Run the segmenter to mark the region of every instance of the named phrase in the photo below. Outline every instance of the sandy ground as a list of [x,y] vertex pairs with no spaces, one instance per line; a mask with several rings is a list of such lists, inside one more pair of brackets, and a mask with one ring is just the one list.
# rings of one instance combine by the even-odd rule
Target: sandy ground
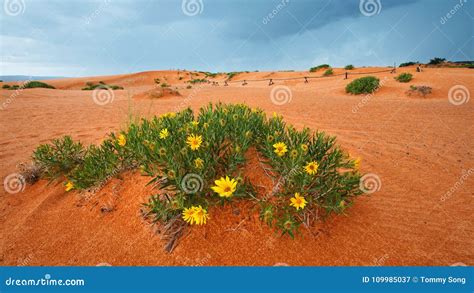
[[[91,197],[85,197],[76,192],[65,193],[62,185],[42,181],[25,187],[23,192],[12,194],[0,189],[0,265],[96,265],[104,262],[113,265],[271,265],[278,263],[293,265],[449,265],[459,263],[474,265],[474,178],[467,171],[474,168],[474,101],[455,106],[448,101],[448,90],[455,85],[464,85],[474,94],[473,71],[468,69],[427,69],[422,73],[416,73],[413,67],[408,69],[415,77],[409,84],[397,83],[390,73],[375,74],[382,80],[386,77],[383,87],[374,96],[349,96],[344,91],[344,86],[355,77],[344,80],[341,76],[310,80],[306,85],[303,80],[279,81],[271,88],[267,82],[232,83],[228,88],[222,85],[223,76],[217,78],[222,86],[203,85],[186,89],[189,73],[174,71],[158,71],[107,77],[80,78],[48,81],[59,89],[31,89],[18,92],[0,90],[2,110],[0,116],[0,179],[15,172],[17,163],[28,160],[36,145],[67,134],[87,144],[100,142],[107,133],[124,128],[131,117],[146,117],[191,106],[194,110],[210,102],[243,103],[283,114],[286,121],[298,127],[308,126],[337,136],[339,144],[353,155],[363,157],[361,171],[378,175],[382,183],[380,190],[368,196],[359,197],[346,214],[331,218],[309,231],[304,228],[295,240],[275,233],[258,220],[255,210],[247,204],[237,204],[220,209],[211,210],[212,220],[205,226],[192,228],[171,255],[163,252],[162,243],[152,227],[144,222],[139,212],[141,205],[153,191],[144,185],[150,179],[137,173],[127,173],[109,182],[102,191]],[[125,90],[115,91],[113,100],[102,106],[94,103],[91,91],[80,91],[87,81],[102,81],[123,86]],[[156,77],[177,88],[182,96],[173,96],[156,99],[134,99],[133,95],[152,89]],[[238,74],[233,80],[318,76],[322,73],[286,72],[262,72]],[[270,97],[272,88],[279,85],[289,86],[292,93],[291,101],[280,106],[273,103]],[[410,84],[431,86],[434,92],[426,98],[408,97],[405,93]],[[368,72],[387,68],[365,68],[354,70]],[[258,164],[251,160],[247,168],[258,168]],[[101,212],[102,207],[112,208],[111,212]]]

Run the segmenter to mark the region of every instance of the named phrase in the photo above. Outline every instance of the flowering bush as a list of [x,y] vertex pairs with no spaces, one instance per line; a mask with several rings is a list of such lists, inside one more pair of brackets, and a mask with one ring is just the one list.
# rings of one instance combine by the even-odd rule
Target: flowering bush
[[[213,219],[208,207],[240,199],[255,201],[261,207],[260,214],[264,222],[279,229],[293,237],[301,224],[309,225],[314,221],[332,213],[340,213],[352,203],[353,197],[362,193],[359,189],[360,174],[358,170],[359,160],[352,159],[335,144],[335,139],[321,132],[313,133],[307,128],[299,131],[285,123],[276,113],[269,119],[261,109],[253,109],[241,104],[233,105],[211,104],[201,109],[196,116],[190,108],[177,113],[169,113],[130,125],[128,129],[118,134],[113,133],[99,146],[91,146],[85,149],[66,136],[63,145],[54,140],[52,146],[42,145],[35,151],[34,158],[36,163],[48,166],[50,160],[44,158],[53,158],[51,165],[60,167],[47,167],[48,173],[64,175],[66,190],[82,190],[99,186],[125,169],[139,168],[142,173],[151,177],[150,183],[159,190],[145,205],[155,220],[163,223],[180,221],[192,225],[203,225]],[[249,148],[256,149],[266,174],[276,183],[267,194],[258,194],[243,170]],[[75,151],[50,151],[61,147],[65,145]]]

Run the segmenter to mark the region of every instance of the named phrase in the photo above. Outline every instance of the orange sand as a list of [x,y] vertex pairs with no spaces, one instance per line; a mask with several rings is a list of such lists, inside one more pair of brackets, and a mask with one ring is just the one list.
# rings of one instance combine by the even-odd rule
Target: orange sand
[[[360,104],[364,96],[349,96],[343,90],[348,81],[339,76],[313,80],[307,85],[302,80],[278,82],[273,86],[286,85],[292,89],[292,101],[279,107],[271,102],[268,82],[251,82],[246,86],[234,83],[227,87],[222,86],[223,76],[218,76],[221,86],[206,84],[186,89],[189,72],[158,71],[124,75],[46,81],[59,89],[29,89],[12,98],[14,91],[0,90],[2,104],[10,97],[0,116],[0,147],[1,179],[16,171],[16,164],[27,160],[37,145],[67,134],[87,144],[100,142],[107,133],[126,127],[129,117],[147,117],[191,106],[194,110],[210,102],[243,103],[283,114],[286,121],[300,128],[306,126],[337,136],[339,144],[353,155],[363,157],[361,172],[378,174],[382,182],[381,190],[369,196],[359,197],[345,215],[333,217],[309,231],[303,228],[301,235],[294,240],[286,236],[282,237],[261,223],[255,210],[247,203],[211,210],[212,221],[202,227],[193,227],[172,254],[165,253],[152,227],[144,222],[140,214],[140,206],[154,191],[145,186],[149,178],[132,171],[110,181],[99,193],[87,199],[75,192],[65,193],[62,184],[48,184],[44,181],[26,187],[23,193],[9,194],[0,188],[0,265],[95,265],[102,263],[116,265],[272,265],[279,263],[294,265],[449,265],[459,262],[474,266],[474,179],[471,175],[459,185],[463,171],[474,167],[474,101],[456,107],[448,102],[448,91],[453,85],[462,84],[474,93],[473,70],[465,69],[427,68],[423,73],[416,73],[413,67],[397,71],[412,72],[415,78],[408,84],[397,83],[390,73],[375,74],[381,79],[387,77],[385,84],[376,94]],[[79,90],[89,81],[123,86],[126,90],[114,91],[114,101],[101,107],[93,102],[92,92]],[[153,89],[155,77],[177,88],[182,96],[167,96],[157,99],[135,99],[131,97]],[[322,71],[317,73],[291,72],[242,73],[232,80],[322,75]],[[424,100],[404,95],[410,84],[431,86],[434,92]],[[255,183],[269,187],[270,182],[263,176],[255,176],[261,180]],[[381,70],[386,68],[360,68],[355,72]],[[442,202],[442,197],[454,186],[455,191]],[[253,159],[248,168],[258,170],[258,163]],[[113,209],[109,212],[101,212],[102,208]],[[204,78],[202,73],[192,78]],[[336,74],[344,71],[336,69]]]

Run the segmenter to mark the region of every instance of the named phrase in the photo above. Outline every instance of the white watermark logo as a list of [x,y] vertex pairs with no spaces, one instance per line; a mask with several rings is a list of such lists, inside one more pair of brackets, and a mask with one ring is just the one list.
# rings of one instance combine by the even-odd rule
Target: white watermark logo
[[465,104],[469,101],[470,97],[470,93],[468,89],[468,88],[462,85],[456,85],[452,87],[451,87],[448,93],[448,98],[450,103],[457,106],[464,104]]
[[5,0],[4,3],[4,10],[7,15],[13,16],[17,16],[24,13],[25,11],[25,1],[23,0]]
[[181,182],[181,187],[184,192],[188,194],[193,194],[202,191],[203,185],[203,180],[201,176],[197,174],[193,173],[187,173],[183,178]]
[[292,92],[290,88],[286,86],[283,86],[279,85],[281,86],[276,86],[272,88],[270,95],[270,98],[273,104],[280,106],[291,102],[292,98]]
[[360,0],[359,7],[361,13],[366,16],[373,16],[380,13],[382,8],[382,4],[381,4],[380,0]]
[[361,191],[367,194],[371,194],[380,190],[382,185],[380,177],[376,174],[372,173],[368,173],[361,177],[359,184],[359,187]]
[[13,173],[9,175],[4,179],[4,187],[5,191],[11,194],[15,194],[24,191],[26,184],[25,178],[20,174],[16,173]]
[[190,16],[195,16],[202,13],[204,9],[204,4],[202,0],[183,0],[182,3],[182,10],[185,15]]
[[114,101],[115,95],[112,89],[111,88],[104,85],[105,86],[100,86],[93,90],[92,95],[93,101],[98,105],[103,106],[107,104],[111,103]]

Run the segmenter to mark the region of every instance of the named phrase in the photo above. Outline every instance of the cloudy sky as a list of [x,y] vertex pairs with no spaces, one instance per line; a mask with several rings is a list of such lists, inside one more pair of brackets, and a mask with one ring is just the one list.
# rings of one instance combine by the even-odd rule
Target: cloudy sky
[[213,72],[255,70],[305,70],[312,66],[323,63],[339,66],[350,64],[357,66],[388,65],[412,60],[424,62],[436,56],[454,60],[474,60],[473,30],[473,0],[244,0],[134,0],[57,0],[3,0],[0,35],[1,75],[84,76],[113,74],[164,69],[204,70]]

